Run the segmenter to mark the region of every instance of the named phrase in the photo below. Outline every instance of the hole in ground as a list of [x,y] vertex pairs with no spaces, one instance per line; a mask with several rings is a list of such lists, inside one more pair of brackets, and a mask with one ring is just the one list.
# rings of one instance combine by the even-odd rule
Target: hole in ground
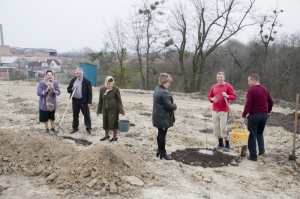
[[92,144],[93,143],[85,139],[79,138],[75,138],[67,136],[62,136],[62,138],[71,140],[76,141],[74,142],[82,145],[87,146]]

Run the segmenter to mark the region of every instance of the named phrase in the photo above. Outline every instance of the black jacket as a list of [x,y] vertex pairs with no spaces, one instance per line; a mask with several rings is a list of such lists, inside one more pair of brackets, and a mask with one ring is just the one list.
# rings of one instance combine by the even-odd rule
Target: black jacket
[[[85,104],[92,104],[92,87],[91,83],[87,78],[83,77],[82,86],[82,103]],[[67,92],[70,93],[70,97],[73,91],[72,88],[74,83],[77,78],[78,77],[74,77],[70,82],[69,86],[67,88]]]
[[172,126],[175,121],[174,110],[178,109],[177,108],[176,104],[173,104],[173,99],[170,93],[166,88],[161,85],[160,85],[156,87],[153,98],[153,105],[152,122],[154,127],[161,128],[168,128]]

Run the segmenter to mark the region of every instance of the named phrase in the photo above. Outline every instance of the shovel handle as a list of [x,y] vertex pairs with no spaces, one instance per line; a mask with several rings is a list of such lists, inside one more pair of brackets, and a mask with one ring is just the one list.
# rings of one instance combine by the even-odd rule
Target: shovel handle
[[299,94],[297,94],[296,96],[296,100],[295,115],[294,127],[294,131],[293,146],[293,155],[295,152],[295,142],[297,130],[297,126],[298,114],[298,110],[299,98]]
[[237,124],[233,114],[230,108],[227,98],[224,96],[224,98],[230,113],[232,118],[235,125]]
[[70,105],[70,102],[72,99],[76,90],[76,87],[73,91],[68,103],[64,113],[62,117],[60,122],[59,127],[59,129],[61,125],[65,115],[68,109],[69,103]]

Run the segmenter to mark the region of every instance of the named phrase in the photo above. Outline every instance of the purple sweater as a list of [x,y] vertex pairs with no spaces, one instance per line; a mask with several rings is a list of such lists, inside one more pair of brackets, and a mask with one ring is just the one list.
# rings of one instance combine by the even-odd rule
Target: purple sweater
[[273,101],[270,95],[268,89],[261,85],[255,85],[248,90],[246,97],[246,103],[244,109],[244,113],[243,111],[242,117],[245,118],[247,114],[251,115],[252,114],[263,114],[270,113],[272,110],[273,105]]
[[[39,101],[39,109],[43,110],[44,111],[50,111],[48,110],[47,109],[46,103],[47,91],[46,93],[47,86],[45,85],[43,79],[41,82],[40,80],[37,90],[37,95],[40,96]],[[60,89],[57,81],[55,81],[54,80],[53,85],[55,92],[52,94],[51,99],[52,102],[54,106],[54,111],[57,107],[56,96],[60,95]]]

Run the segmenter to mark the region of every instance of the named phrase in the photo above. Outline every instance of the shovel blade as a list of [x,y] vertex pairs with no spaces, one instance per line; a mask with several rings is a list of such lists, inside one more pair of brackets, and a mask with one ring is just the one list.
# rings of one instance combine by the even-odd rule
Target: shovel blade
[[60,126],[58,128],[54,133],[52,137],[54,138],[55,136],[56,138],[59,132]]

